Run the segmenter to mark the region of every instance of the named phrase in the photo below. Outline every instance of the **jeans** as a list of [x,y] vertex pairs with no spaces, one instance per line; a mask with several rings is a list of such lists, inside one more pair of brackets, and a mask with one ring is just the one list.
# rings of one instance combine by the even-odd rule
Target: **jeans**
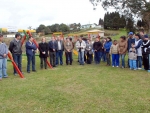
[[49,53],[50,55],[50,63],[54,68],[56,64],[56,52],[51,52]]
[[32,71],[35,71],[35,55],[31,56],[32,55],[27,55],[27,72],[30,72],[30,65],[32,61]]
[[[72,64],[72,52],[65,52],[66,56],[66,62],[67,66],[69,61],[71,66]],[[68,59],[69,59],[69,60],[68,61]]]
[[111,64],[110,55],[109,53],[106,53],[107,65],[110,65]]
[[125,67],[125,54],[120,54],[121,61],[122,63],[122,67],[126,68]]
[[95,51],[95,63],[98,64],[100,63],[102,56],[102,52],[99,51]]
[[131,69],[137,69],[136,62],[136,60],[131,60],[129,59],[130,70]]
[[112,54],[112,66],[119,66],[119,54]]
[[7,74],[7,58],[3,58],[1,59],[0,60],[0,79],[3,77],[1,76],[5,77],[9,76]]
[[47,69],[47,63],[46,62],[47,58],[40,58],[40,66],[42,70],[43,66],[43,61],[44,63],[44,68]]
[[137,68],[142,68],[142,56],[137,56]]
[[84,51],[79,51],[78,53],[79,61],[80,65],[84,65]]
[[[15,62],[21,72],[22,72],[22,54],[12,54],[14,62]],[[14,69],[14,74],[18,73],[17,72],[15,68]]]
[[60,61],[60,65],[64,64],[63,63],[63,51],[62,50],[58,50],[56,53],[56,65],[59,65],[59,59]]

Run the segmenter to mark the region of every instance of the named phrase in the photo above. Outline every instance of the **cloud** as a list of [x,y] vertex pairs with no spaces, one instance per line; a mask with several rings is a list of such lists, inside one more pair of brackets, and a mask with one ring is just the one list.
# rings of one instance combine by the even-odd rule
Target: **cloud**
[[39,26],[41,24],[49,25],[57,23],[66,23],[64,24],[77,23],[85,24],[92,23],[98,23],[98,21],[100,17],[103,18],[105,12],[104,11],[100,5],[97,10],[93,11],[93,7],[91,3],[87,0],[0,0],[0,21],[0,27],[15,26],[19,28],[26,28],[29,26],[31,26],[35,28]]

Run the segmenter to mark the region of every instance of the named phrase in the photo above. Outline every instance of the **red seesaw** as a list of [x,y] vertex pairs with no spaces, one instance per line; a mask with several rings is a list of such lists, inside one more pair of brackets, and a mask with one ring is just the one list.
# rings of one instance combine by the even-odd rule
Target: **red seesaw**
[[13,59],[10,52],[8,52],[8,56],[12,63],[17,72],[21,78],[24,78],[23,74],[21,72],[16,64]]

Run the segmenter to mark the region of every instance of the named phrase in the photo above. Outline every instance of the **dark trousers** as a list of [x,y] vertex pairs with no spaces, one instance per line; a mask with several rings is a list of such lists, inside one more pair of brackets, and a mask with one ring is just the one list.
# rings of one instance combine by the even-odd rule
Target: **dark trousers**
[[150,60],[149,62],[150,58],[150,54],[146,55],[143,55],[143,61],[144,69],[146,70],[150,70]]
[[89,52],[87,52],[87,62],[86,60],[87,64],[91,64],[92,62],[92,54],[89,54]]
[[110,55],[109,53],[106,53],[107,65],[110,65],[111,64]]
[[30,65],[32,61],[32,71],[35,71],[35,55],[31,56],[32,55],[27,55],[27,72],[30,72]]
[[52,66],[56,66],[56,52],[50,52],[50,63]]
[[[56,53],[56,65],[60,65],[58,64],[60,63],[61,66],[63,63],[63,51],[62,50],[58,50]],[[59,62],[59,61],[60,61],[60,62]]]
[[[21,72],[22,70],[22,54],[12,54],[14,62],[15,62]],[[14,74],[18,73],[17,72],[15,68],[14,69]]]
[[43,68],[43,64],[44,64],[44,68],[47,69],[47,63],[46,62],[47,58],[40,58],[40,64],[41,70]]
[[[72,52],[65,52],[66,56],[66,62],[67,66],[70,60],[70,65],[72,65]],[[69,59],[69,60],[68,61],[68,59]]]

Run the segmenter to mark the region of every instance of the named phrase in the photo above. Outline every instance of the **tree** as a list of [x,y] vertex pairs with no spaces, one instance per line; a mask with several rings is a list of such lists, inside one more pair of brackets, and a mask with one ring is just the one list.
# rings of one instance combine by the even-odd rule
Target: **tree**
[[60,24],[59,29],[61,32],[68,32],[69,31],[69,27],[65,24],[61,23],[63,24]]
[[99,20],[99,24],[98,25],[104,26],[104,20],[100,18]]
[[40,25],[39,26],[36,30],[37,33],[41,32],[45,32],[45,28],[46,26],[42,24]]
[[[104,28],[107,29],[115,29],[124,28],[126,26],[126,22],[125,17],[121,15],[117,12],[113,12],[111,13],[107,12],[104,17]],[[99,23],[100,25],[102,20],[100,18]]]
[[[119,12],[125,16],[126,18],[127,20],[127,18],[136,17],[140,18],[144,20],[147,26],[147,28],[145,29],[149,30],[149,34],[150,32],[150,2],[146,0],[97,0],[97,3],[102,2],[102,5],[105,10],[109,9],[111,7],[115,8],[117,12]],[[93,5],[93,2],[96,2],[96,0],[90,0],[90,1]]]
[[28,29],[31,30],[32,28],[32,26],[29,26]]
[[134,26],[134,22],[133,18],[129,18],[128,17],[127,22],[126,28],[128,32],[132,32],[130,31],[135,32],[135,30],[136,30]]

